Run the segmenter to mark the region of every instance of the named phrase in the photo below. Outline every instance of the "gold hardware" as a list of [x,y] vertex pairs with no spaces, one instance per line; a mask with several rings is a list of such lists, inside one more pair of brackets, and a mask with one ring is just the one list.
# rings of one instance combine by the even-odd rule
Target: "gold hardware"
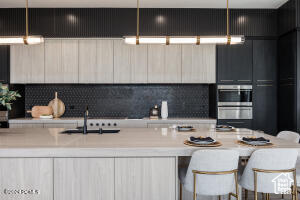
[[200,45],[200,36],[197,36],[197,40],[196,45]]
[[170,43],[170,37],[168,36],[166,36],[166,45],[169,45]]
[[[194,187],[193,192],[193,200],[195,200],[197,199],[196,186],[196,175],[219,175],[234,174],[235,183],[236,193],[237,194],[231,193],[229,193],[229,200],[230,200],[231,196],[235,197],[237,199],[235,200],[239,200],[238,183],[238,175],[237,177],[238,170],[236,169],[234,170],[226,171],[214,172],[202,171],[192,170],[193,175],[194,179],[194,184],[193,182]],[[219,198],[220,200],[220,195]]]

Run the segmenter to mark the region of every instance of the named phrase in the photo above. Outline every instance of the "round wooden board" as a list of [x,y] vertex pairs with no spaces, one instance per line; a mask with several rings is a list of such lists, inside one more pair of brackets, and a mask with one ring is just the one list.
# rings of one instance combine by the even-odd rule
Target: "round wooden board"
[[62,116],[65,112],[65,105],[60,99],[59,100],[57,96],[58,96],[57,92],[55,92],[55,99],[53,99],[53,100],[49,102],[48,106],[52,107],[53,111],[53,116],[54,118],[58,118]]
[[245,143],[242,141],[238,140],[237,142],[238,144],[250,147],[258,147],[256,148],[262,147],[263,148],[272,147],[275,145],[272,143],[268,143],[265,145],[252,145]]
[[185,145],[197,147],[217,147],[222,146],[222,143],[221,143],[217,141],[215,143],[211,144],[196,144],[189,142],[191,141],[185,140],[184,143]]

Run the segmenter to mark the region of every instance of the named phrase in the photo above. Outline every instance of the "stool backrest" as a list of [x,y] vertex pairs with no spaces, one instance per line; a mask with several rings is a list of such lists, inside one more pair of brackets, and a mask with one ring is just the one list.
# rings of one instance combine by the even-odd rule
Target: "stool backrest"
[[297,143],[299,143],[300,135],[298,133],[290,131],[280,131],[282,132],[278,133],[277,137],[282,139]]
[[[234,170],[238,168],[239,153],[237,151],[229,150],[224,150],[221,149],[217,150],[200,150],[193,153],[187,172],[185,180],[185,188],[189,191],[193,191],[193,175],[192,170],[202,171],[209,172],[218,172],[229,171]],[[234,174],[218,175],[199,175],[198,173],[196,180],[196,193],[204,195],[222,195],[227,194],[234,191],[235,185],[234,178]]]
[[[298,151],[294,149],[261,149],[253,152],[248,162],[241,178],[240,184],[244,188],[249,190],[254,191],[254,175],[253,168],[267,170],[285,170],[295,168],[296,161],[297,159]],[[282,173],[265,173],[257,172],[257,191],[265,193],[276,193],[275,189],[285,177],[281,177]],[[288,173],[287,181],[292,181],[293,177],[293,173]]]

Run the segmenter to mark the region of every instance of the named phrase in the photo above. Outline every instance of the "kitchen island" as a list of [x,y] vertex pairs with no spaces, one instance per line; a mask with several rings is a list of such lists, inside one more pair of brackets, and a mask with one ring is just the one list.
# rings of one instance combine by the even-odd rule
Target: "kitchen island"
[[177,174],[179,161],[182,157],[191,156],[194,151],[201,149],[184,145],[183,141],[191,136],[209,136],[221,142],[222,146],[213,148],[220,149],[224,148],[237,150],[241,156],[249,156],[256,148],[237,144],[237,140],[245,136],[263,136],[271,140],[275,148],[295,148],[300,150],[300,145],[286,141],[261,133],[245,129],[240,129],[236,132],[217,132],[213,129],[199,129],[195,132],[178,132],[174,129],[161,128],[151,129],[141,128],[123,129],[117,134],[105,134],[101,135],[95,134],[84,135],[78,134],[68,135],[59,133],[65,129],[30,129],[0,129],[0,199],[10,200],[15,199],[53,200],[80,200],[84,199],[91,200],[97,199],[110,200],[173,200],[178,198],[178,183]]

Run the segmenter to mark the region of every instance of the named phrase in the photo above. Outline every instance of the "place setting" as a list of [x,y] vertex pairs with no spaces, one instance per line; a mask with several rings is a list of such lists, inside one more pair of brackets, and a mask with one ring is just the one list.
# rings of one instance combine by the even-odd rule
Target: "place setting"
[[214,139],[210,137],[201,137],[203,136],[196,137],[192,136],[190,137],[186,140],[184,142],[185,145],[197,147],[218,147],[222,145],[221,142],[217,141]]
[[265,137],[243,137],[242,139],[237,141],[238,144],[247,145],[247,146],[264,147],[271,147],[275,145],[268,139],[263,138]]

